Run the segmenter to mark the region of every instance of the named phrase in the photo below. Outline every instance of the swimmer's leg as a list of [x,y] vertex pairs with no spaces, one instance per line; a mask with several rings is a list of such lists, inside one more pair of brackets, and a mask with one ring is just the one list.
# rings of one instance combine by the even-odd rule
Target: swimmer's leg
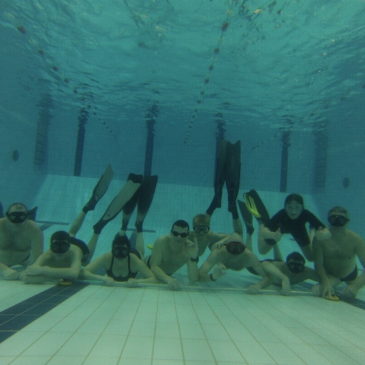
[[104,226],[118,215],[124,206],[133,196],[139,188],[143,179],[142,175],[129,174],[128,180],[117,195],[112,201],[109,205],[101,218],[94,226],[94,230],[95,234],[100,234],[100,233]]
[[141,185],[139,189],[123,208],[123,215],[121,233],[125,232],[127,230],[130,217],[132,213],[137,205],[137,216],[135,225],[137,232],[143,232],[143,223],[152,202],[158,179],[158,176],[145,176]]
[[108,165],[102,176],[100,178],[93,190],[92,195],[90,199],[76,218],[72,223],[68,233],[72,236],[75,236],[81,227],[88,211],[94,210],[95,207],[98,201],[103,197],[107,190],[109,186],[113,176],[113,171],[110,165]]
[[240,140],[234,144],[228,143],[227,142],[226,162],[226,184],[228,196],[228,211],[231,212],[233,219],[235,220],[239,219],[236,202],[240,186],[241,157],[241,147]]
[[253,221],[253,217],[249,210],[248,211],[247,207],[243,201],[238,200],[238,206],[241,213],[242,218],[245,225],[247,237],[246,238],[247,240],[251,240],[252,243],[252,236],[254,232]]
[[134,248],[138,251],[142,259],[144,258],[145,250],[144,238],[143,233],[142,231],[138,232],[139,231],[134,231],[130,238],[130,240],[132,245],[132,247],[134,243]]

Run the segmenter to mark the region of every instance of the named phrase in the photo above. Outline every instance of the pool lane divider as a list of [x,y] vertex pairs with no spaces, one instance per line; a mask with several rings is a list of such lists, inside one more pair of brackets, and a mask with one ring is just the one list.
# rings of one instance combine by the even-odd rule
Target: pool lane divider
[[31,297],[6,309],[0,313],[0,343],[16,333],[32,322],[51,310],[87,286],[89,284],[76,282],[69,286],[62,286],[60,285],[54,286]]

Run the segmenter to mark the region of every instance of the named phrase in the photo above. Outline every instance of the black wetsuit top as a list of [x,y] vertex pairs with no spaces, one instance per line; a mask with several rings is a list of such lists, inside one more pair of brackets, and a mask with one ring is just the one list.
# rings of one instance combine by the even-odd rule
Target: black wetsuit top
[[125,276],[117,276],[113,274],[113,269],[112,271],[114,260],[114,256],[112,256],[112,258],[110,266],[108,270],[106,270],[107,275],[112,278],[116,281],[121,282],[128,281],[129,278],[134,278],[137,276],[137,272],[131,272],[130,261],[130,254],[134,254],[138,257],[140,258],[140,256],[138,252],[133,250],[128,256],[128,274]]
[[285,210],[286,209],[282,209],[271,218],[268,227],[271,231],[275,231],[280,228],[281,233],[290,233],[296,241],[301,247],[306,246],[310,244],[310,239],[305,225],[309,223],[310,227],[315,229],[324,228],[325,226],[317,217],[305,208],[297,219],[290,219]]

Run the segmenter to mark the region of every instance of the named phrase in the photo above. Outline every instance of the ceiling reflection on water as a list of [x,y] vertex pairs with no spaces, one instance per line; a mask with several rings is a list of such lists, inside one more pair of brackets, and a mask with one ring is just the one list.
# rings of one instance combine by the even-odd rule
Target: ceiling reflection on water
[[326,124],[330,113],[352,117],[353,104],[361,103],[365,90],[365,55],[363,51],[365,31],[365,3],[358,0],[341,0],[323,1],[313,0],[263,1],[213,0],[125,0],[101,2],[86,0],[77,2],[36,0],[4,2],[1,18],[1,26],[17,29],[16,41],[30,53],[29,70],[22,85],[30,90],[43,88],[49,90],[52,98],[59,101],[64,108],[87,107],[99,118],[112,122],[119,113],[143,109],[152,103],[158,104],[161,110],[184,114],[187,133],[197,122],[204,123],[202,116],[221,112],[233,124],[265,124],[273,128],[305,130],[320,129]]

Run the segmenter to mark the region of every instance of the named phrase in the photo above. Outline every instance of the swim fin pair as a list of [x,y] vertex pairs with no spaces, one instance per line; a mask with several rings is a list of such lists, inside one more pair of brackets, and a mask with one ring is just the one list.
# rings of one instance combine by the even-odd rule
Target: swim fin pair
[[228,196],[228,209],[232,214],[234,219],[238,219],[238,213],[236,203],[237,196],[239,191],[240,181],[241,157],[241,146],[240,141],[233,144],[222,139],[217,145],[214,186],[214,196],[212,201],[206,212],[208,215],[212,215],[215,209],[221,207],[221,202],[224,183],[226,185]]
[[95,234],[100,234],[105,225],[117,216],[123,208],[140,188],[142,184],[143,180],[143,176],[131,173],[128,177],[127,183],[124,185],[120,191],[114,198],[107,208],[103,215],[97,223],[93,226]]
[[142,232],[144,219],[149,209],[153,199],[158,179],[158,176],[154,175],[152,176],[144,176],[140,187],[135,193],[131,199],[124,205],[123,210],[122,230],[127,230],[130,217],[135,208],[137,207],[137,216],[135,226],[137,232]]

